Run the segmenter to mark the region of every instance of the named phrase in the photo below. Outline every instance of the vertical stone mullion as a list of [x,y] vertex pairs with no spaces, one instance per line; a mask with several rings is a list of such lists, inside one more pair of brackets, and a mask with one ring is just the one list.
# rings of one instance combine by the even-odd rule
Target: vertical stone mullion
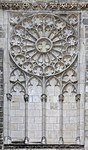
[[28,107],[29,95],[27,94],[24,95],[25,107],[25,140],[24,138],[25,143],[28,143],[29,142],[28,133]]
[[60,122],[60,128],[59,141],[60,144],[63,144],[64,140],[63,142],[63,102],[64,98],[63,94],[60,94],[59,97],[60,110],[59,114],[60,112],[59,124]]
[[[3,108],[4,96],[3,98],[4,93],[3,90],[4,90],[3,86],[4,88],[3,79],[3,61],[4,63],[3,58],[3,49],[0,49],[0,149],[2,149],[3,145],[3,130],[4,132],[3,125]],[[3,35],[3,31],[2,34],[0,35]]]
[[78,145],[80,142],[80,96],[82,95],[78,94],[75,96],[76,101],[77,111],[77,130],[76,141]]
[[42,94],[41,96],[42,106],[42,137],[41,142],[42,144],[46,144],[47,143],[46,136],[46,104],[47,98],[46,94]]
[[7,93],[7,142],[8,144],[11,143],[11,126],[10,117],[11,103],[12,95],[9,93]]

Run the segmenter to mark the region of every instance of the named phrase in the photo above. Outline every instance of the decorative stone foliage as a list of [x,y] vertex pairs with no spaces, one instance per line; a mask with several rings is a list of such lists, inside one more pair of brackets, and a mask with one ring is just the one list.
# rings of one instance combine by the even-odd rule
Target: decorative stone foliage
[[62,10],[66,11],[79,10],[87,10],[88,8],[88,3],[86,3],[86,0],[82,2],[77,2],[73,1],[72,3],[72,0],[70,4],[70,2],[66,3],[68,2],[64,3],[62,2],[60,3],[56,1],[45,2],[41,1],[43,2],[38,2],[38,1],[34,3],[26,2],[19,1],[13,2],[9,1],[11,2],[6,1],[8,2],[0,2],[0,9],[9,10],[21,10],[19,9],[26,10],[30,9],[33,10],[54,10],[52,11],[57,10],[59,10],[64,11]]

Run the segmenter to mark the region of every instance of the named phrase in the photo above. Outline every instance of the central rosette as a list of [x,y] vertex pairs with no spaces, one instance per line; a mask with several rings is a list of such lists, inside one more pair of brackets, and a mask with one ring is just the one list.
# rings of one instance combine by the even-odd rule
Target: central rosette
[[44,37],[43,37],[39,39],[38,39],[36,43],[36,47],[38,51],[42,53],[46,53],[50,51],[52,47],[52,43],[51,42],[48,38]]

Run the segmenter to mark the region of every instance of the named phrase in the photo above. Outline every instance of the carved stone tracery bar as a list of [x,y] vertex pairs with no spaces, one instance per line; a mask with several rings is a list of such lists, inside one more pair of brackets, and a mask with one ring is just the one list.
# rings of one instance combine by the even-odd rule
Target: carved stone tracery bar
[[29,142],[28,133],[28,107],[29,95],[27,94],[24,95],[25,107],[25,137],[24,142],[27,144]]
[[77,144],[80,144],[80,99],[81,95],[79,94],[77,94],[75,98],[76,98],[77,110],[77,136],[76,140]]
[[41,96],[42,106],[42,136],[41,143],[43,144],[47,144],[46,133],[46,106],[47,98],[46,94],[42,94]]
[[59,143],[62,144],[64,143],[63,134],[63,106],[64,96],[65,95],[61,94],[59,96],[60,110],[60,130]]
[[6,119],[8,119],[8,123],[7,124],[8,128],[7,133],[8,131],[7,136],[7,141],[9,145],[11,142],[11,127],[10,120],[11,122],[10,118],[11,120],[10,115],[11,103],[12,95],[9,93],[7,93],[7,114],[8,118]]

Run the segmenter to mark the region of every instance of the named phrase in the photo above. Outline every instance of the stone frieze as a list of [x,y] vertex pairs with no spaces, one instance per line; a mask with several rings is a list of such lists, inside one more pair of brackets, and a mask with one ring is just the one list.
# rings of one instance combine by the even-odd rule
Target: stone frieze
[[19,9],[26,10],[24,9],[28,10],[26,9],[30,10],[28,9],[33,10],[52,10],[50,11],[59,10],[65,11],[80,10],[88,10],[88,3],[64,3],[52,2],[54,1],[50,2],[37,2],[33,3],[27,2],[15,2],[17,1],[13,2],[8,2],[4,1],[6,2],[0,2],[0,9],[9,10],[21,10]]

